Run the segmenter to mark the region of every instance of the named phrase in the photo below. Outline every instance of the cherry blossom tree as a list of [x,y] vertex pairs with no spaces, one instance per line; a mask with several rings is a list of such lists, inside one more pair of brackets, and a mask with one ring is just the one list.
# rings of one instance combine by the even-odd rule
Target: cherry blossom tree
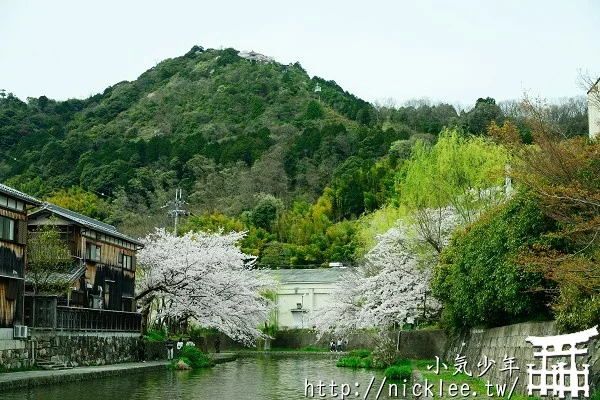
[[254,257],[242,253],[237,244],[243,237],[244,232],[234,232],[227,234],[217,233],[189,232],[182,236],[175,236],[162,229],[157,229],[155,233],[149,235],[144,239],[145,247],[138,254],[137,300],[139,299],[145,315],[149,314],[151,306],[156,299],[160,299],[158,313],[159,317],[169,317],[177,320],[194,319],[200,326],[215,328],[237,341],[250,345],[254,344],[255,340],[265,336],[258,327],[269,318],[269,301],[260,294],[263,289],[272,285],[268,278],[260,276],[253,271]]
[[[331,295],[332,303],[325,308],[316,310],[312,319],[312,324],[320,335],[330,332],[337,334],[343,334],[352,329],[373,328],[385,329],[405,322],[407,315],[415,316],[424,313],[430,316],[440,310],[440,305],[432,296],[428,296],[430,289],[431,268],[436,263],[440,250],[447,244],[450,233],[457,227],[460,220],[453,208],[447,207],[442,209],[428,211],[430,225],[426,228],[417,222],[407,223],[400,218],[395,226],[378,237],[377,244],[366,254],[363,264],[346,279],[338,284]],[[431,243],[432,237],[436,238],[435,243]]]
[[318,338],[327,333],[333,333],[337,336],[345,333],[350,330],[364,328],[368,327],[361,320],[361,304],[363,297],[364,270],[361,268],[350,270],[344,279],[336,284],[330,295],[332,301],[325,307],[317,309],[309,316],[309,325],[315,327]]

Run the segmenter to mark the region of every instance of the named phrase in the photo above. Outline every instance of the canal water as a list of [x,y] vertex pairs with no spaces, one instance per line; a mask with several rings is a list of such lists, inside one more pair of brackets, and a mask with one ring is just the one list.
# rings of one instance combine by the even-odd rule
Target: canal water
[[[223,399],[227,400],[258,399],[272,400],[318,398],[341,399],[342,390],[350,394],[344,398],[353,399],[363,399],[371,381],[374,377],[373,385],[369,392],[367,399],[375,399],[383,378],[381,371],[341,368],[335,367],[337,356],[295,356],[257,355],[250,357],[243,357],[235,361],[218,365],[213,368],[195,371],[152,371],[112,377],[8,391],[0,395],[1,400],[93,400],[97,399],[118,400],[167,400]],[[378,399],[387,399],[387,386]],[[333,381],[338,386],[333,389],[329,386]],[[324,385],[319,393],[319,381]]]

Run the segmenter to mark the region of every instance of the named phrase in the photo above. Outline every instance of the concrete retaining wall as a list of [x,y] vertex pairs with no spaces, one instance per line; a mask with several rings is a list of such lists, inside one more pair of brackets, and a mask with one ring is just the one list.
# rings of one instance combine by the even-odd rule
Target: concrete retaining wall
[[[446,334],[440,330],[427,330],[423,331],[395,331],[387,334],[397,343],[401,357],[419,359],[432,359],[436,356],[443,356],[447,340]],[[338,337],[323,336],[318,341],[316,334],[308,331],[293,330],[277,332],[274,339],[266,341],[258,341],[257,350],[270,349],[295,349],[300,350],[307,347],[313,347],[328,348],[330,340],[337,342]],[[374,349],[379,341],[379,335],[375,333],[352,333],[343,337],[344,345],[344,350],[363,349]],[[210,334],[196,340],[196,345],[210,352],[214,351],[214,343],[217,337],[221,337],[221,351],[233,351],[247,349],[242,344],[238,343],[223,335]],[[164,358],[164,343],[159,344],[149,343],[148,352],[149,357],[155,353]],[[157,351],[149,349],[157,347]]]
[[[487,355],[488,360],[493,360],[497,362],[482,378],[494,384],[501,384],[505,383],[510,387],[518,376],[517,390],[524,394],[528,381],[527,364],[534,364],[537,368],[541,368],[540,363],[534,356],[534,347],[525,340],[529,336],[552,336],[561,334],[552,320],[551,322],[533,322],[517,324],[484,330],[473,330],[467,334],[450,339],[444,357],[450,368],[454,369],[454,364],[458,354],[466,356],[468,368],[477,374],[481,371],[477,366]],[[598,387],[600,380],[600,341],[596,338],[590,341],[588,349],[588,355],[582,359],[581,363],[590,363],[590,382],[593,387]],[[505,372],[500,371],[504,365],[504,360],[506,356],[515,358],[515,365],[521,369],[513,372],[512,378]],[[551,363],[556,364],[559,360],[555,358]]]
[[422,331],[402,331],[400,335],[399,348],[400,356],[406,358],[426,360],[434,359],[436,356],[440,357],[443,355],[447,345],[448,339],[444,331],[440,330],[424,330]]

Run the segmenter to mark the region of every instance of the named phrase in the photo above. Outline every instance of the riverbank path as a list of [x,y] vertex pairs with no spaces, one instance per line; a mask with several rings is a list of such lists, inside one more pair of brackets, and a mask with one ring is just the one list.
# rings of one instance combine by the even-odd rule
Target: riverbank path
[[[165,370],[169,362],[165,360],[154,361],[126,363],[97,366],[77,367],[72,369],[56,370],[42,370],[0,373],[0,390],[9,389],[76,381],[121,375],[125,371],[129,373],[157,370]],[[234,361],[238,356],[233,353],[222,353],[218,354],[210,354],[211,357],[217,364],[230,361]]]
[[131,372],[139,372],[147,370],[167,369],[168,361],[149,361],[144,363],[142,362],[115,364],[98,366],[78,367],[72,369],[58,370],[41,370],[17,372],[9,372],[0,374],[0,390],[5,389],[43,385],[64,382],[68,382],[91,379],[102,377],[121,375],[124,371]]

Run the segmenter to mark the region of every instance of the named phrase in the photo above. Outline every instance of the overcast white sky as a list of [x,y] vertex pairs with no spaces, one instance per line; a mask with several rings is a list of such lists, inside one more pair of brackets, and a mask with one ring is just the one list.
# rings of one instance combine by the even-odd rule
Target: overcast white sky
[[348,91],[370,102],[393,97],[400,103],[409,99],[425,97],[454,103],[473,104],[478,97],[493,97],[499,100],[520,98],[524,90],[550,99],[585,94],[577,85],[577,68],[600,73],[600,0],[556,1],[552,0],[452,1],[355,0],[247,1],[216,0],[206,1],[66,1],[0,0],[0,87],[22,98],[44,95],[54,99],[84,98],[122,80],[132,80],[163,59],[183,55],[195,44],[208,48],[233,47],[239,50],[253,50],[273,57],[283,63],[299,61],[309,74],[335,81]]

